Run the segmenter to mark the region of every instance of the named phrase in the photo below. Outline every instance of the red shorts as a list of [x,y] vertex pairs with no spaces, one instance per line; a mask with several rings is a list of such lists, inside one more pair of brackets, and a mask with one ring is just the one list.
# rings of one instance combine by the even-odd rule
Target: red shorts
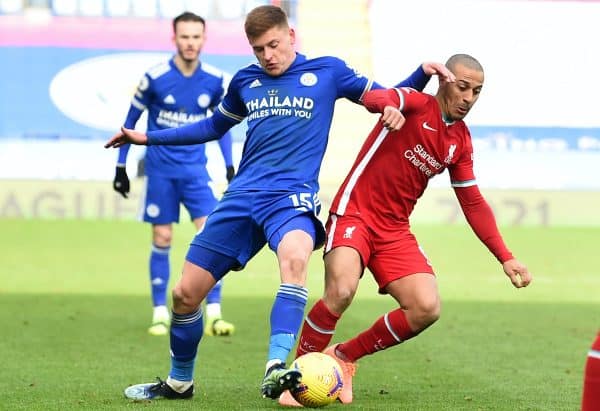
[[415,237],[410,231],[408,227],[392,232],[379,233],[370,228],[362,219],[356,216],[342,216],[330,214],[326,226],[327,238],[324,252],[326,253],[337,247],[344,246],[356,249],[361,257],[363,265],[371,271],[379,287],[379,293],[385,293],[384,289],[390,282],[415,273],[434,273],[433,269],[424,252],[418,244]]

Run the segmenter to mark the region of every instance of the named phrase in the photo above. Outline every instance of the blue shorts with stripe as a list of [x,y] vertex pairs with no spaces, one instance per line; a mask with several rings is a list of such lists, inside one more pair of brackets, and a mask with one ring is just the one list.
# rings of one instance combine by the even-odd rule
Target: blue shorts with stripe
[[150,175],[146,177],[146,188],[143,213],[143,221],[153,224],[167,224],[179,222],[180,216],[180,205],[183,204],[190,216],[191,220],[201,217],[207,216],[214,208],[217,204],[217,200],[210,185],[211,183],[204,178],[193,177],[179,178],[172,178],[160,176],[152,176]]
[[316,250],[323,245],[325,237],[324,224],[316,217],[321,207],[317,194],[313,192],[293,192],[237,191],[226,193],[208,218],[203,230],[194,237],[187,256],[187,260],[208,270],[218,279],[226,273],[213,273],[209,255],[223,255],[238,263],[225,271],[242,269],[251,258],[255,255],[268,243],[270,248],[275,251],[284,234],[295,229],[303,230],[313,237]]

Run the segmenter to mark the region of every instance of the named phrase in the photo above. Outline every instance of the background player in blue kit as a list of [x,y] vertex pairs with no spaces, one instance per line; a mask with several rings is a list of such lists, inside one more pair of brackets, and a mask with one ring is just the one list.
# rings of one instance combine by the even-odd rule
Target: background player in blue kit
[[[118,147],[126,143],[155,145],[197,143],[219,138],[226,131],[246,118],[248,123],[247,136],[238,173],[215,209],[209,216],[204,230],[195,237],[190,246],[184,265],[181,279],[173,291],[173,319],[171,329],[171,368],[167,381],[134,385],[125,390],[126,397],[133,399],[173,398],[190,398],[193,394],[193,377],[195,360],[203,329],[201,303],[212,286],[231,270],[240,270],[266,243],[277,255],[281,282],[271,310],[269,351],[261,392],[264,397],[277,398],[285,390],[298,385],[301,374],[285,367],[285,362],[295,342],[303,317],[308,294],[305,285],[308,261],[312,251],[324,244],[324,229],[317,217],[320,208],[318,174],[325,151],[336,99],[344,97],[358,104],[369,89],[382,87],[348,67],[344,61],[334,57],[308,58],[294,51],[295,31],[289,27],[286,15],[279,7],[267,5],[255,8],[246,17],[245,32],[258,62],[241,69],[233,77],[226,95],[211,118],[179,128],[141,133],[123,128],[104,147]],[[423,89],[431,74],[438,73],[446,78],[453,75],[441,64],[429,63],[418,68],[402,85]]]
[[[169,333],[170,316],[167,306],[167,290],[170,273],[169,255],[173,233],[172,223],[179,221],[180,204],[184,205],[197,229],[201,230],[208,215],[218,202],[210,186],[211,179],[206,169],[207,159],[204,145],[184,146],[154,146],[148,148],[145,157],[145,172],[147,176],[143,215],[143,220],[152,224],[152,246],[149,264],[152,301],[154,306],[152,324],[148,330],[151,335],[165,335]],[[133,129],[144,110],[148,110],[147,131],[176,127],[199,121],[207,116],[221,101],[225,87],[223,74],[211,67],[200,63],[199,56],[205,40],[205,19],[188,11],[173,19],[173,39],[177,52],[170,60],[152,67],[142,78],[131,104],[124,126]],[[221,318],[221,282],[217,282],[207,295],[207,319],[205,332],[210,335],[230,335],[235,327]],[[130,188],[130,183],[125,168],[129,145],[120,148],[113,187],[126,198]],[[226,177],[230,182],[234,175],[231,134],[225,133],[219,142],[227,170]]]

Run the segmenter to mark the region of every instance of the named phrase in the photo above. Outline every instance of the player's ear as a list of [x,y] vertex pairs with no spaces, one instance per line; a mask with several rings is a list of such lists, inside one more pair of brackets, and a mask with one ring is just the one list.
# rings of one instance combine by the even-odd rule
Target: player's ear
[[296,34],[294,29],[292,28],[289,29],[290,42],[293,46],[295,44]]

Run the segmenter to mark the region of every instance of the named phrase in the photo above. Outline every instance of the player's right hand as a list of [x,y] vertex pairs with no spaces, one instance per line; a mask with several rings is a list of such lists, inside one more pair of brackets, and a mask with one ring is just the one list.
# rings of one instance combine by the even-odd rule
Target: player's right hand
[[148,141],[148,137],[143,133],[134,130],[121,127],[121,131],[115,134],[104,146],[106,148],[118,148],[126,144],[147,145]]
[[125,198],[127,198],[130,191],[130,181],[127,174],[126,169],[124,165],[116,165],[116,172],[115,177],[113,181],[113,186],[114,190],[118,192]]
[[386,128],[390,131],[397,131],[403,126],[405,122],[405,118],[401,112],[396,107],[390,106],[385,106],[380,120],[383,124],[385,128]]
[[515,288],[521,288],[526,287],[530,284],[532,280],[532,276],[525,265],[514,258],[503,263],[503,269],[507,276],[510,278],[511,282]]

